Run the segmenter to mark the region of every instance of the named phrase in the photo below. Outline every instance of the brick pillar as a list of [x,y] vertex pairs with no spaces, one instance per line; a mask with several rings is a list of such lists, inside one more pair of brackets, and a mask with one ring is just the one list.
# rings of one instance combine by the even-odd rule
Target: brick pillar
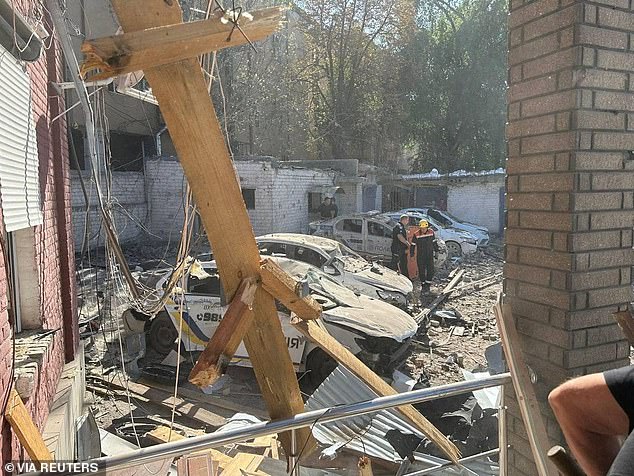
[[[509,23],[509,59],[506,263],[504,269],[506,299],[512,304],[525,355],[538,380],[537,389],[552,441],[561,440],[559,430],[546,404],[547,392],[566,378],[628,364],[629,349],[611,314],[631,300],[632,230],[634,215],[634,14],[632,0],[600,0],[592,3],[572,0],[511,0]],[[511,401],[508,436],[513,448],[510,455],[510,475],[536,475],[524,428],[515,402]]]

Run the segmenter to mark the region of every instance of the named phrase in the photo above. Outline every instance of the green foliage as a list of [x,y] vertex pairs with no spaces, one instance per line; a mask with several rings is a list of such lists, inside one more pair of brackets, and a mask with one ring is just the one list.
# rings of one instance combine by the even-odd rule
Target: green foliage
[[[246,47],[228,50],[219,54],[219,70],[223,86],[221,95],[217,83],[214,90],[219,113],[226,116],[230,138],[236,153],[273,155],[283,158],[356,158],[395,169],[404,155],[411,155],[411,167],[417,170],[439,169],[444,170],[493,168],[502,165],[505,151],[506,3],[501,0],[296,0],[289,11],[285,28],[273,38],[259,44],[257,53]],[[241,4],[250,10],[283,2],[250,0]]]
[[403,53],[410,59],[404,78],[414,78],[410,85],[407,129],[409,134],[408,139],[418,150],[413,164],[416,169],[425,170],[435,167],[443,171],[495,168],[503,164],[505,151],[504,132],[505,117],[506,37],[507,5],[501,0],[466,0],[455,5],[439,0],[429,0],[418,5],[417,33]]

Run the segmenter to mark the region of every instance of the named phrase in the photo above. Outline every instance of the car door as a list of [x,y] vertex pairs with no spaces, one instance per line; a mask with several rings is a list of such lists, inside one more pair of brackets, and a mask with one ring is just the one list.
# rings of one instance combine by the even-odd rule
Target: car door
[[215,332],[223,316],[222,301],[222,287],[216,270],[212,268],[199,268],[199,272],[191,272],[187,278],[187,290],[185,301],[184,325],[183,330],[189,344],[185,346],[188,351],[203,351],[207,342]]
[[334,237],[354,250],[361,253],[365,252],[363,229],[363,220],[359,218],[341,218],[334,226]]
[[368,219],[366,220],[367,234],[366,249],[369,254],[377,256],[391,256],[392,230],[387,226],[385,224],[375,220]]

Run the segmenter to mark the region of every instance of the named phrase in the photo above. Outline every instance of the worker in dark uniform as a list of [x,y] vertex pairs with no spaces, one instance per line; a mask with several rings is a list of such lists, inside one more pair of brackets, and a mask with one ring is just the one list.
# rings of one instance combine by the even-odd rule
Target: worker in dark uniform
[[392,255],[391,268],[400,271],[400,273],[409,278],[409,275],[407,261],[407,250],[409,249],[410,245],[407,239],[407,231],[406,226],[409,221],[409,217],[406,215],[401,215],[399,223],[393,228],[392,235],[392,242],[391,249]]
[[419,228],[413,236],[415,245],[419,278],[421,282],[422,291],[429,290],[434,273],[434,255],[438,250],[438,246],[435,235],[427,220],[424,219],[419,222]]
[[320,218],[324,219],[328,219],[333,218],[333,208],[331,202],[331,198],[329,197],[325,197],[323,201],[318,208],[318,211],[320,215]]

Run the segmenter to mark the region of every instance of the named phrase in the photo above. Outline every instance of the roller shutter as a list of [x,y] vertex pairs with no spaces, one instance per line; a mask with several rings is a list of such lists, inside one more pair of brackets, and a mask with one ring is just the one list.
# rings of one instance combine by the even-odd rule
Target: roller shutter
[[7,232],[42,224],[42,215],[40,205],[39,176],[39,164],[37,150],[36,135],[31,107],[29,78],[15,58],[0,45],[0,195],[2,212]]

